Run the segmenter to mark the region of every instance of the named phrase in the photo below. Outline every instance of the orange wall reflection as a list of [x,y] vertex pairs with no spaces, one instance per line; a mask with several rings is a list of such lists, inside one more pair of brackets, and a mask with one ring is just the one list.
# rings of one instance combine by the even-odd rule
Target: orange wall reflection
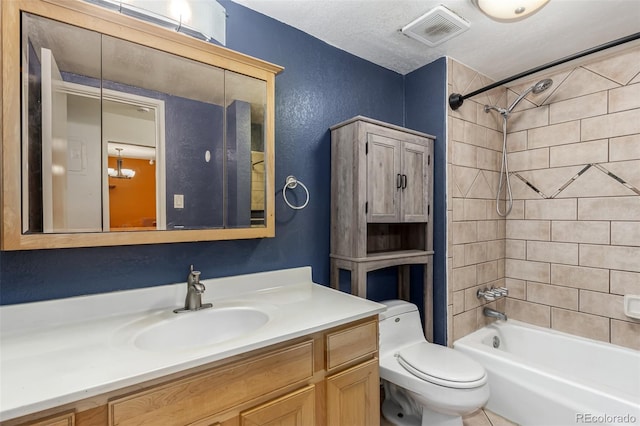
[[[136,173],[132,179],[109,178],[109,191],[110,228],[144,229],[156,227],[156,169],[155,164],[150,164],[149,160],[139,159],[123,158],[123,168],[133,169]],[[116,169],[116,157],[109,156],[108,161],[108,167]]]

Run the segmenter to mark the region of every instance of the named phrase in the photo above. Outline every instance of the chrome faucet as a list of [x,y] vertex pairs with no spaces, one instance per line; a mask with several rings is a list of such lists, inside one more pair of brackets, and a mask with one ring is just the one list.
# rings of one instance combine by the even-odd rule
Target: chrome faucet
[[485,307],[483,310],[483,314],[488,317],[495,318],[505,321],[507,321],[507,315],[503,313],[490,308]]
[[174,310],[175,313],[181,313],[200,310],[213,307],[211,303],[202,304],[201,298],[206,289],[204,284],[200,283],[199,279],[201,272],[193,270],[193,265],[191,265],[189,274],[187,278],[187,293],[184,308]]

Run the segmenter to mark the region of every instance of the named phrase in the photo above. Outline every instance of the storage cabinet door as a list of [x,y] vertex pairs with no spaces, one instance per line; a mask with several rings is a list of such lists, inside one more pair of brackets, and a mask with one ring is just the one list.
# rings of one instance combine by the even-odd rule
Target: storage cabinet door
[[379,400],[380,396],[379,385],[378,358],[372,360],[327,378],[327,424],[333,426],[379,426],[380,417],[379,408]]
[[428,151],[426,146],[405,142],[402,151],[402,202],[401,213],[403,222],[428,222],[428,216],[427,211],[428,203],[427,204],[428,177],[427,173],[428,167]]
[[369,133],[367,137],[368,148],[367,159],[367,199],[368,205],[367,222],[396,222],[400,220],[400,206],[401,176],[400,172],[401,160],[401,154],[400,149],[401,141],[375,134]]
[[315,426],[315,394],[313,384],[302,389],[244,412],[240,414],[241,426]]

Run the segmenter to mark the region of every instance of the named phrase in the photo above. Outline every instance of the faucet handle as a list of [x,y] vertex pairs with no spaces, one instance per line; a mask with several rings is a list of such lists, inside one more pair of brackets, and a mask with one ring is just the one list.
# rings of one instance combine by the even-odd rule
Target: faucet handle
[[494,301],[496,298],[495,294],[492,291],[485,288],[484,291],[480,289],[478,289],[476,294],[478,299],[482,299],[483,298],[488,301]]

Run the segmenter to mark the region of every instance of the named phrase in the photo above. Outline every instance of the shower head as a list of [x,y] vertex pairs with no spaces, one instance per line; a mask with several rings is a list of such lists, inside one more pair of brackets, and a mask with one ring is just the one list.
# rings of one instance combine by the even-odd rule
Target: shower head
[[553,80],[549,79],[545,79],[538,82],[532,87],[532,91],[534,94],[538,94],[548,89],[548,88],[552,86],[553,82]]
[[511,105],[507,110],[509,114],[519,102],[531,92],[538,94],[543,92],[549,88],[554,82],[550,79],[545,79],[538,82],[523,92]]

